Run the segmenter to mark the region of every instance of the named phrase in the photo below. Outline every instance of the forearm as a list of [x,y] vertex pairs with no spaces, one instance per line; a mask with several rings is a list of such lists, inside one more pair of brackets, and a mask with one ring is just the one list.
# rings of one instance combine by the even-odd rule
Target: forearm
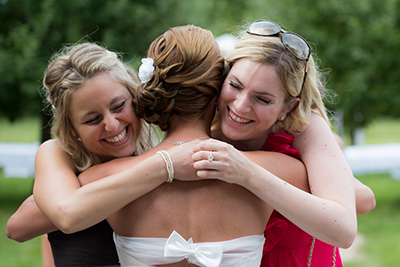
[[98,181],[95,181],[76,190],[57,205],[54,215],[51,219],[63,232],[70,233],[76,232],[98,223],[136,199],[146,194],[163,183],[167,177],[167,173],[165,168],[165,164],[159,155],[154,155],[149,158],[124,171],[107,177]]
[[6,233],[7,237],[16,241],[20,242],[24,242],[31,239],[39,236],[43,234],[51,232],[57,230],[57,228],[40,210],[37,206],[33,199],[33,196],[30,196],[24,201],[18,209],[9,219],[7,223],[6,229]]
[[258,166],[253,166],[250,168],[252,173],[243,185],[245,187],[274,208],[296,225],[311,235],[323,241],[336,246],[346,248],[350,246],[354,240],[357,229],[357,224],[355,214],[347,207],[342,206],[338,202],[310,194],[295,187],[272,174],[268,174],[265,170]]
[[[354,210],[354,191],[351,180],[346,183],[346,179],[341,183],[326,183],[324,187],[316,181],[317,185],[312,195],[308,193],[309,189],[304,165],[299,161],[279,153],[265,152],[259,151],[240,153],[231,146],[215,141],[208,141],[199,145],[198,151],[193,156],[199,176],[205,178],[216,178],[245,187],[305,231],[319,239],[337,246],[344,247],[350,246],[354,239],[356,232],[356,218]],[[214,151],[215,161],[207,161],[209,151]],[[347,175],[345,168],[342,172],[338,171],[338,175]]]
[[354,183],[356,202],[356,208],[357,214],[365,214],[374,209],[376,205],[375,197],[373,192],[370,188],[359,181],[358,179],[354,178]]
[[[317,200],[312,202],[307,202],[307,210],[310,207],[321,213],[326,220],[319,220],[315,221],[315,229],[329,229],[329,231],[324,231],[326,236],[319,239],[334,245],[341,247],[348,247],[354,240],[357,228],[357,222],[354,185],[351,169],[340,148],[329,126],[319,115],[313,114],[310,124],[307,127],[301,134],[295,136],[293,143],[293,147],[299,151],[301,158],[307,168],[308,179],[312,195],[308,198]],[[312,217],[320,215],[308,212]]]

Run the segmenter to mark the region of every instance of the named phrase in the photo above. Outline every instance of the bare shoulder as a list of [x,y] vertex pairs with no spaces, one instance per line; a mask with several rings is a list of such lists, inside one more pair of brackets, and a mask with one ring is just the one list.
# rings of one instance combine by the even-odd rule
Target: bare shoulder
[[55,168],[66,167],[75,171],[75,166],[72,158],[61,146],[57,139],[52,139],[46,141],[40,145],[36,154],[35,160],[36,168],[40,168],[42,166],[48,169],[52,169],[51,166]]
[[293,147],[298,150],[301,155],[304,149],[318,146],[319,147],[323,147],[328,144],[332,144],[336,142],[332,131],[331,130],[330,126],[320,115],[313,113],[311,117],[310,122],[303,132],[294,136]]
[[52,152],[50,153],[59,152],[65,152],[58,141],[59,140],[53,139],[51,139],[44,142],[40,145],[38,149],[38,153],[45,153]]

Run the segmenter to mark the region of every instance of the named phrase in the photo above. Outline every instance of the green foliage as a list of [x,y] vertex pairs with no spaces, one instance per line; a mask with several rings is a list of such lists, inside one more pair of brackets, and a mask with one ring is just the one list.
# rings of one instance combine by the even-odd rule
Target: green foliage
[[[388,116],[399,117],[400,95],[397,91],[400,80],[400,70],[398,66],[398,57],[396,51],[400,44],[400,23],[399,16],[400,0],[394,0],[383,1],[377,0],[355,0],[351,1],[339,0],[320,1],[306,0],[296,7],[295,11],[288,9],[289,21],[300,21],[299,32],[312,41],[324,68],[330,69],[328,88],[335,90],[339,94],[340,103],[328,105],[332,110],[341,109],[344,113],[344,122],[347,130],[351,133],[358,127],[367,125],[377,116]],[[288,4],[295,1],[287,0]]]
[[125,60],[131,61],[134,67],[138,66],[139,59],[144,56],[149,43],[170,27],[187,24],[194,24],[211,30],[216,36],[229,32],[235,32],[238,27],[259,18],[271,19],[300,34],[310,41],[321,62],[321,66],[325,72],[329,72],[327,87],[338,93],[340,100],[328,105],[331,110],[343,110],[345,127],[351,134],[356,127],[368,125],[376,116],[384,116],[400,117],[400,96],[397,92],[400,76],[398,64],[398,48],[400,44],[400,21],[399,16],[400,0],[331,0],[323,1],[305,0],[301,1],[291,0],[274,1],[270,0],[115,0],[100,1],[92,0],[71,1],[63,0],[18,0],[1,0],[0,5],[0,16],[2,20],[0,27],[0,115],[4,115],[13,120],[26,114],[38,113],[41,109],[41,101],[38,91],[43,72],[51,55],[65,44],[88,40],[102,43],[112,50],[121,52]]

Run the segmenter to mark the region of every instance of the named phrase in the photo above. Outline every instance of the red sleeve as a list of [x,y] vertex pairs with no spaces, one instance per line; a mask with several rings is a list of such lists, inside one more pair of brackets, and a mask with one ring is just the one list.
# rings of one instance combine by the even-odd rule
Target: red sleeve
[[294,136],[282,133],[277,133],[273,134],[270,134],[267,139],[262,149],[265,151],[269,151],[283,153],[287,155],[291,156],[295,158],[300,159],[300,157],[299,152],[292,147],[293,137]]

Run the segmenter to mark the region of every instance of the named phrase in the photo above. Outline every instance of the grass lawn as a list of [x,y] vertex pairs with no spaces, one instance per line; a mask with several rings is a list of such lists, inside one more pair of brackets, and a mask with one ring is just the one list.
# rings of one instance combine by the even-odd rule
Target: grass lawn
[[[399,244],[400,236],[400,181],[392,179],[388,174],[366,175],[357,177],[374,191],[377,203],[377,208],[366,215],[358,216],[359,224],[359,232],[365,239],[355,260],[343,264],[347,267],[389,267],[400,266],[400,248]],[[40,237],[24,243],[18,243],[8,239],[5,235],[5,228],[7,220],[25,198],[32,192],[33,179],[4,178],[0,169],[0,266],[15,267],[41,267]],[[40,125],[37,118],[28,118],[12,123],[0,118],[0,142],[34,142],[39,140]],[[366,144],[400,142],[400,124],[398,120],[382,119],[371,124],[366,130]]]
[[11,122],[4,118],[0,116],[0,142],[33,142],[40,141],[40,120],[38,116],[36,117],[26,117],[21,119],[14,122]]
[[2,174],[0,174],[0,227],[1,231],[0,236],[0,266],[15,267],[37,267],[42,266],[40,241],[41,242],[40,238],[36,238],[27,242],[21,243],[8,239],[5,234],[5,229],[7,220],[11,216],[26,197],[30,195],[32,191],[33,179],[31,178],[24,179],[18,178],[3,178]]
[[347,267],[391,267],[400,266],[400,247],[399,243],[400,237],[400,180],[395,180],[388,174],[380,175],[366,175],[356,177],[361,181],[370,187],[374,192],[377,204],[375,209],[365,215],[358,215],[358,231],[365,239],[361,247],[361,251],[354,261],[349,262],[344,265]]

